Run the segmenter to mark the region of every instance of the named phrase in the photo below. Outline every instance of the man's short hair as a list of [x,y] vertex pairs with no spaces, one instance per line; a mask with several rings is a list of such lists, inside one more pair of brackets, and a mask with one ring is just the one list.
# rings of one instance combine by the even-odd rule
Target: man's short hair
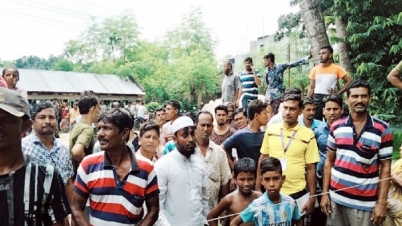
[[341,96],[342,95],[336,94],[331,94],[331,95],[323,99],[324,107],[327,102],[334,102],[338,104],[341,109],[343,106],[343,100]]
[[212,122],[214,122],[214,118],[212,114],[210,113],[212,112],[206,111],[199,111],[194,119],[195,124],[198,124],[199,118],[200,115],[203,114],[207,114],[211,116],[212,120]]
[[244,62],[250,62],[252,65],[253,61],[251,57],[246,57],[248,58],[245,58]]
[[292,87],[287,88],[284,92],[284,95],[289,94],[296,94],[301,95],[302,93],[302,91],[298,88]]
[[297,101],[299,102],[298,106],[300,107],[298,108],[303,108],[303,102],[301,98],[301,95],[297,94],[285,94],[283,100],[284,98],[284,102],[290,100]]
[[234,163],[234,175],[235,179],[238,175],[238,174],[242,172],[247,173],[253,173],[255,177],[256,175],[256,169],[257,169],[255,161],[253,159],[246,157],[240,159]]
[[333,48],[329,45],[325,45],[327,46],[323,46],[319,49],[321,50],[323,49],[327,49],[330,53],[331,54],[333,54]]
[[228,107],[224,105],[218,105],[217,108],[216,106],[214,111],[216,115],[217,113],[217,111],[220,110],[227,112],[225,113],[228,114]]
[[364,87],[362,88],[366,88],[368,90],[368,94],[371,95],[371,88],[368,82],[367,81],[359,80],[355,80],[351,82],[348,86],[346,91],[347,95],[348,98],[350,95],[350,89]]
[[[114,108],[109,110],[108,110],[100,115],[97,120],[98,123],[102,121],[102,122],[106,123],[110,123],[114,125],[118,128],[120,134],[124,129],[128,129],[130,131],[133,127],[134,118],[133,117],[128,111],[122,108]],[[126,141],[130,140],[129,139],[129,136],[128,136]]]
[[[50,104],[52,103],[47,101],[44,101],[40,102],[35,105],[34,106],[32,110],[31,111],[31,116],[32,120],[36,120],[35,119],[38,113],[40,113],[42,110],[50,108],[54,110],[55,110],[52,104]],[[55,117],[57,117],[56,111],[55,113]]]
[[275,55],[273,53],[269,53],[262,58],[266,59],[270,59],[273,64],[275,61]]
[[157,108],[155,111],[155,115],[156,117],[156,113],[161,111],[166,112],[165,108]]
[[233,114],[233,116],[238,115],[236,114],[242,113],[247,119],[247,111],[246,111],[242,108],[239,108],[235,109],[235,110]]
[[142,136],[147,132],[152,130],[156,131],[158,138],[160,137],[160,129],[159,125],[153,122],[147,122],[143,123],[140,127],[139,134],[140,132],[140,137],[144,137]]
[[266,172],[278,171],[282,176],[282,167],[280,162],[277,158],[271,157],[267,157],[262,160],[260,165],[261,175],[262,175]]
[[267,108],[268,104],[267,102],[257,99],[252,101],[251,101],[248,108],[248,114],[250,121],[254,119],[255,115],[255,114],[259,114],[264,110]]
[[308,105],[315,105],[314,100],[311,98],[304,98],[303,101],[303,105],[302,109],[303,109]]
[[165,105],[165,106],[170,105],[176,110],[178,110],[179,113],[181,108],[181,107],[180,103],[176,100],[169,100]]
[[78,105],[79,111],[81,115],[86,114],[88,114],[90,109],[91,108],[95,106],[99,103],[99,98],[97,94],[96,94],[92,91],[84,91],[81,96],[80,101],[79,99]]

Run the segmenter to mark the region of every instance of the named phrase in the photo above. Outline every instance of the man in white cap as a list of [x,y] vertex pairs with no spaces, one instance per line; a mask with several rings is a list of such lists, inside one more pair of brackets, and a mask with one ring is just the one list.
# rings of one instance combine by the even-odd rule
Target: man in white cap
[[208,203],[209,197],[207,189],[207,180],[203,161],[198,156],[194,155],[196,146],[195,135],[195,127],[194,123],[190,117],[185,116],[177,118],[172,124],[171,127],[173,134],[173,139],[177,146],[170,154],[163,157],[155,163],[155,169],[157,174],[160,193],[159,198],[160,205],[159,218],[156,225],[162,226],[191,225],[198,226],[208,225],[206,218],[209,211],[209,207]]

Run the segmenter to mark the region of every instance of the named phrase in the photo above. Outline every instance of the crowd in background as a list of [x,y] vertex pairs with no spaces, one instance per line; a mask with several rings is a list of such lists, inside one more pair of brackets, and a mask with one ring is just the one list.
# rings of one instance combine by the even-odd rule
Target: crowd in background
[[[202,110],[190,116],[181,114],[181,104],[176,100],[167,101],[163,107],[149,113],[140,101],[124,106],[119,102],[103,103],[97,94],[91,91],[84,91],[80,99],[72,102],[72,109],[66,101],[28,101],[26,95],[17,88],[18,70],[11,68],[2,72],[7,88],[0,88],[0,201],[0,218],[3,225],[159,225],[163,226],[210,225],[240,225],[247,222],[256,225],[398,225],[402,225],[401,190],[402,186],[401,159],[392,164],[393,138],[389,125],[368,113],[371,97],[371,88],[366,81],[353,80],[342,68],[332,62],[332,48],[327,46],[320,49],[321,64],[311,69],[309,90],[306,97],[298,88],[282,89],[283,73],[286,69],[308,63],[309,56],[292,63],[275,64],[275,55],[271,53],[264,56],[265,71],[263,76],[255,69],[251,58],[245,58],[245,70],[239,75],[234,75],[230,62],[226,62],[222,87],[222,103],[210,111]],[[402,72],[402,61],[387,77],[396,86],[402,84],[399,76]],[[63,131],[65,125],[70,133],[68,147],[54,137],[59,129]],[[264,100],[258,99],[258,86],[263,82],[267,85]],[[345,84],[338,89],[334,86],[339,79]],[[8,73],[15,80],[11,85]],[[138,130],[135,125],[138,120],[140,125]],[[26,136],[26,132],[31,129],[32,133]]]

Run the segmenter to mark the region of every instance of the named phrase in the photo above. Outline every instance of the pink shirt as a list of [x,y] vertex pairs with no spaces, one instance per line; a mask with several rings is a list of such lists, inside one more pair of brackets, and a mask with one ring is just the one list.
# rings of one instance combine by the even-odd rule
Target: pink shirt
[[7,84],[3,77],[0,77],[0,87],[3,87],[7,88]]

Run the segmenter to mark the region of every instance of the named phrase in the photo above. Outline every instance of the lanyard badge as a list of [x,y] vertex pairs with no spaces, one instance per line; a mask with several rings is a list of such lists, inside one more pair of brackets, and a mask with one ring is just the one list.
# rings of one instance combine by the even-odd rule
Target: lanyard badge
[[288,142],[286,146],[285,145],[284,139],[283,128],[281,128],[281,139],[282,147],[284,151],[284,153],[282,159],[280,159],[281,164],[282,168],[282,171],[285,171],[287,166],[287,159],[285,158],[285,154],[287,151],[297,132],[298,131],[294,131]]

